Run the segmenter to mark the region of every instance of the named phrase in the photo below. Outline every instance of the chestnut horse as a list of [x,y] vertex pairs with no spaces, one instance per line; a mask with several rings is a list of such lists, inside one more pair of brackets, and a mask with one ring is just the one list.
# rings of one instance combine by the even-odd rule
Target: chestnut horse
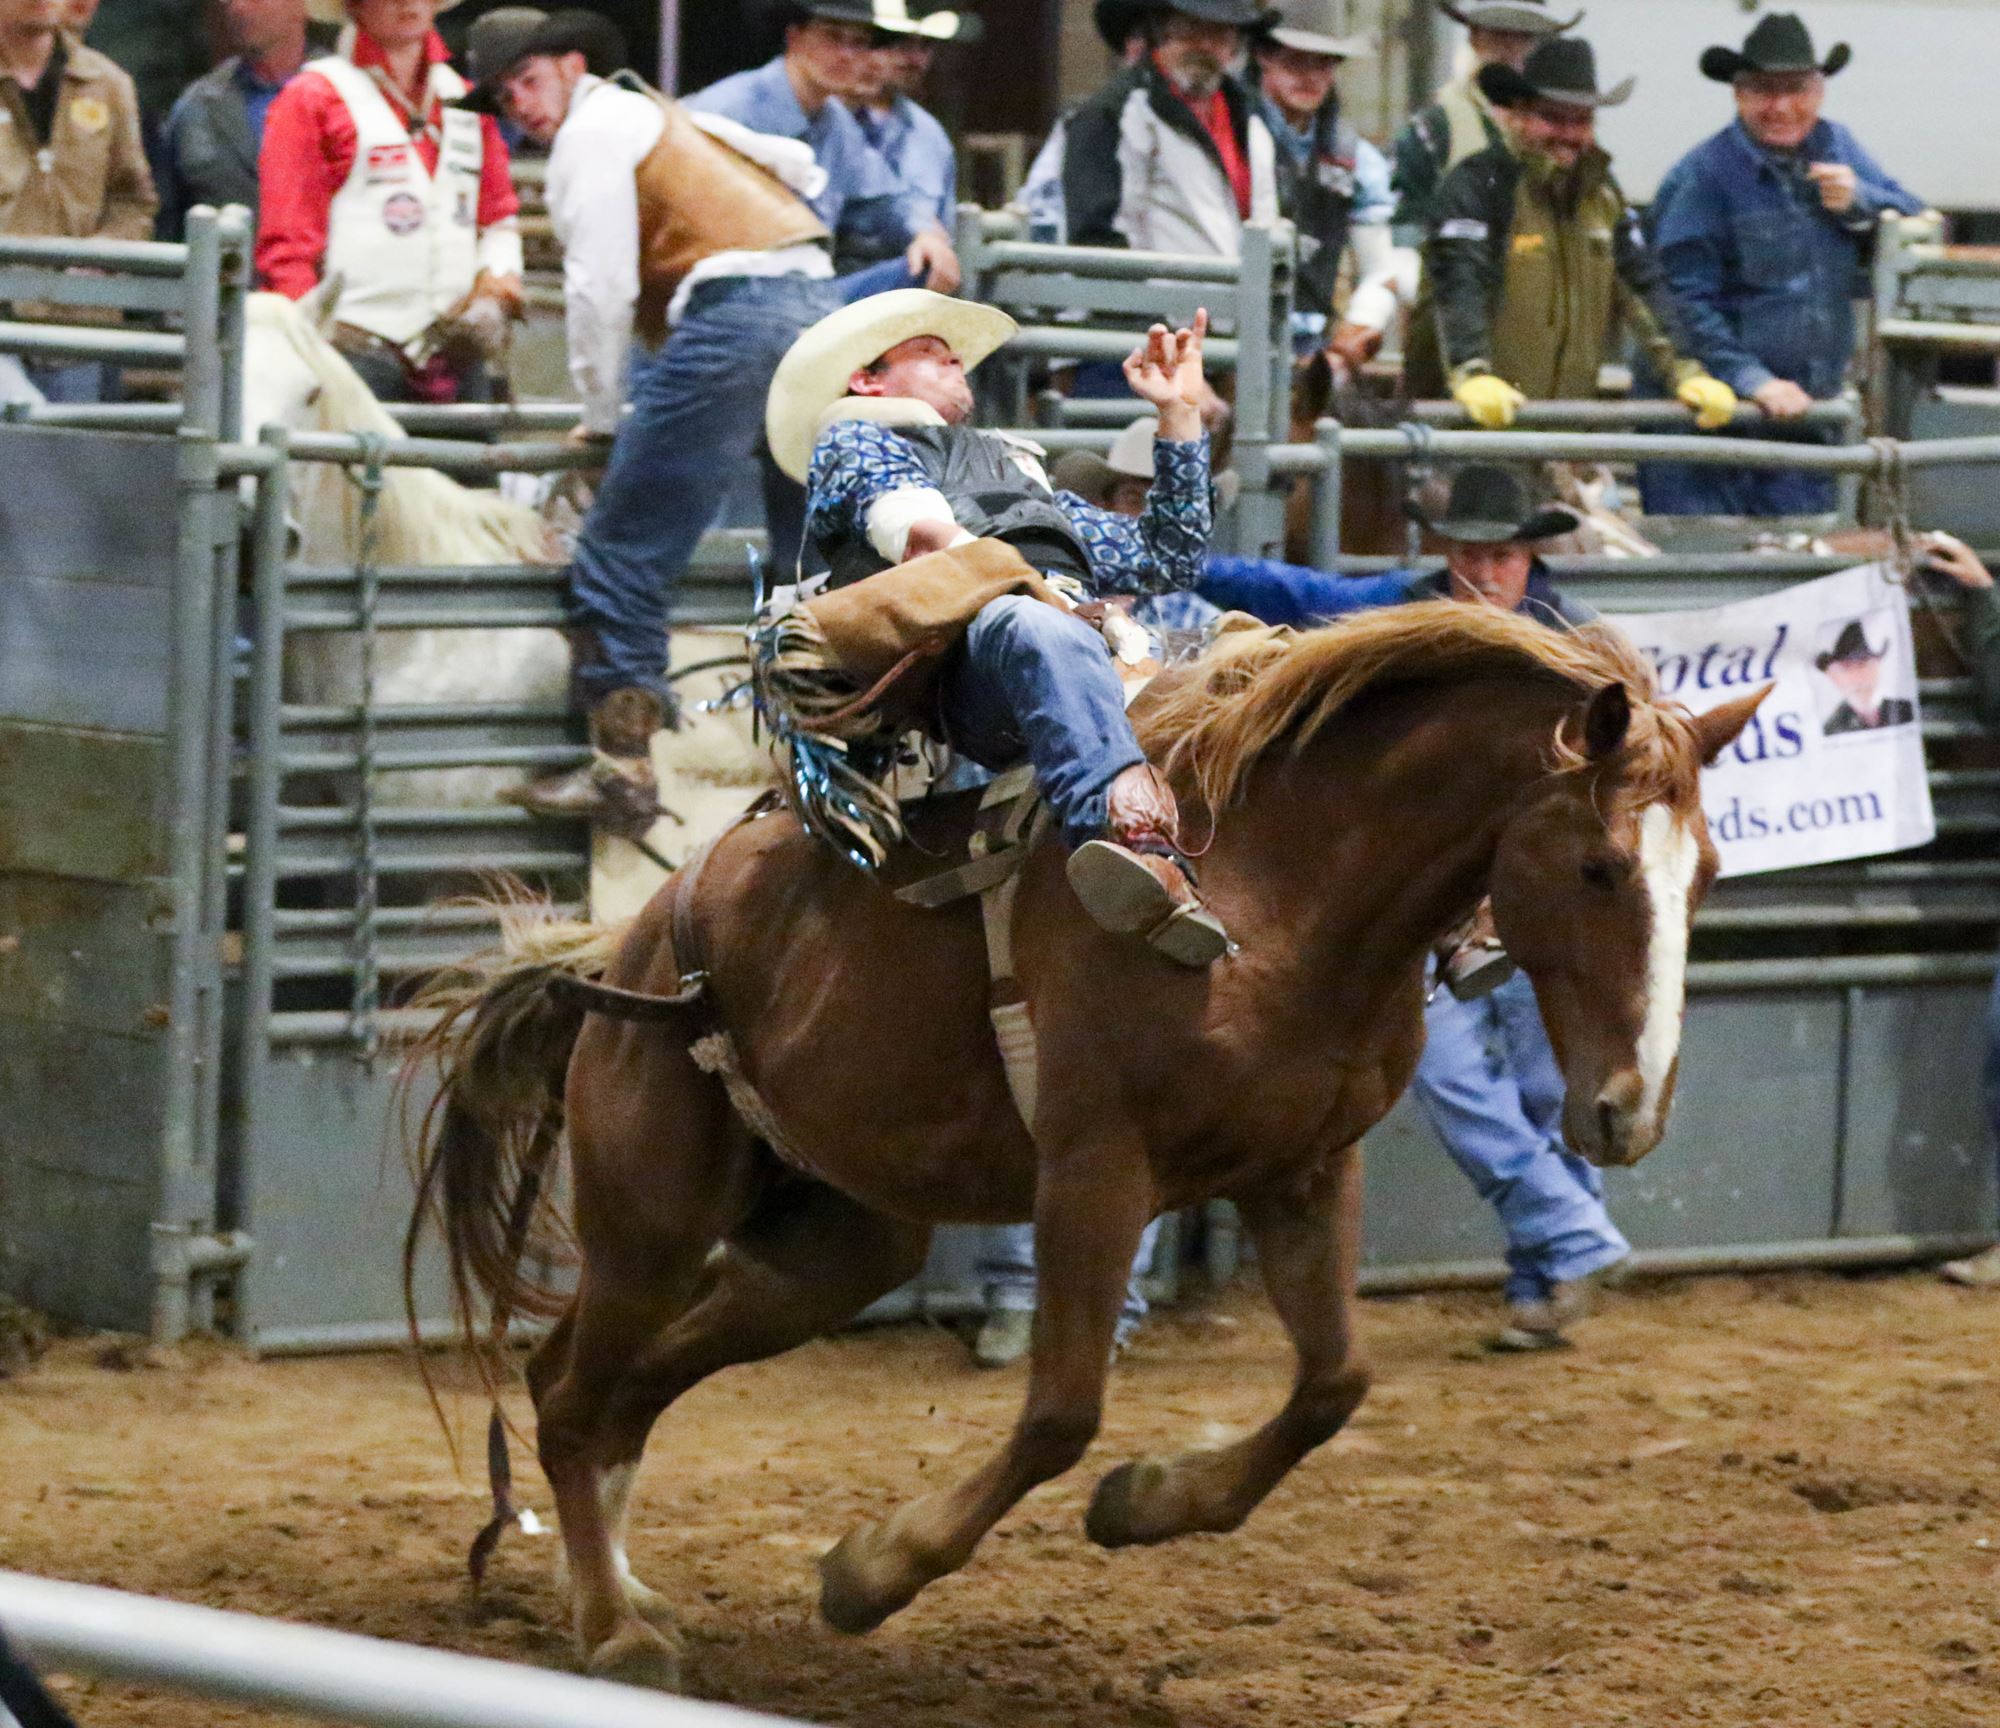
[[[664,1600],[634,1579],[622,1546],[628,1490],[657,1417],[717,1369],[779,1353],[838,1326],[920,1269],[934,1224],[1034,1219],[1041,1289],[1025,1409],[989,1463],[847,1536],[820,1560],[824,1617],[848,1632],[869,1630],[968,1559],[983,1536],[1027,1491],[1076,1465],[1096,1433],[1119,1300],[1142,1227],[1159,1212],[1226,1195],[1238,1204],[1298,1361],[1291,1397],[1263,1428],[1232,1445],[1123,1464],[1099,1483],[1084,1529],[1106,1547],[1233,1528],[1360,1403],[1368,1381],[1354,1333],[1362,1134],[1391,1108],[1418,1061],[1428,951],[1489,892],[1499,932],[1533,981],[1567,1080],[1570,1145],[1601,1164],[1631,1164],[1660,1139],[1676,1077],[1689,923],[1716,870],[1698,796],[1699,769],[1740,731],[1762,692],[1697,719],[1655,700],[1646,664],[1608,628],[1560,634],[1484,606],[1432,603],[1376,612],[1304,635],[1247,631],[1152,687],[1135,710],[1147,748],[1213,830],[1200,862],[1202,894],[1242,946],[1210,969],[1191,972],[1093,926],[1065,884],[1060,846],[1043,842],[1025,862],[1013,923],[1015,962],[1039,1042],[1033,1135],[1016,1114],[988,1020],[988,962],[977,908],[911,909],[775,812],[730,829],[620,933],[551,924],[492,961],[425,1042],[443,1083],[416,1151],[421,1184],[411,1241],[438,1221],[464,1302],[475,1287],[504,1311],[557,1317],[527,1372],[575,1594],[575,1629],[591,1672],[673,1685],[678,1641]],[[572,1174],[573,1295],[546,1288],[521,1271],[522,1172],[540,1169],[566,1131]],[[659,999],[644,1022],[592,1011],[565,978],[598,970],[608,984]]]

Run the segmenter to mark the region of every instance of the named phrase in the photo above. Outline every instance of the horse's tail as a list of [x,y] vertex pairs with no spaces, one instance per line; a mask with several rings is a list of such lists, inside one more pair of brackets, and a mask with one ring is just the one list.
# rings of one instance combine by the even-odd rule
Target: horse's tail
[[554,1318],[568,1298],[541,1270],[571,1264],[574,1245],[551,1197],[553,1166],[562,1142],[564,1080],[586,1010],[551,988],[563,976],[593,977],[605,970],[621,930],[557,917],[547,903],[508,893],[491,902],[502,918],[503,945],[440,977],[416,1001],[440,1016],[409,1053],[400,1082],[407,1100],[420,1080],[434,1069],[438,1086],[408,1142],[416,1196],[403,1254],[404,1297],[414,1340],[417,1335],[416,1285],[419,1255],[427,1229],[434,1226],[445,1248],[455,1319],[489,1390],[498,1387],[507,1328],[514,1318]]

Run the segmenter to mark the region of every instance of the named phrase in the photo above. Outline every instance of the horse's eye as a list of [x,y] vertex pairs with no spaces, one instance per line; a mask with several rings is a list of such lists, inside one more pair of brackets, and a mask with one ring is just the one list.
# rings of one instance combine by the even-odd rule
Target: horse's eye
[[1601,857],[1587,860],[1582,866],[1581,875],[1586,886],[1608,892],[1616,889],[1622,873],[1615,862]]

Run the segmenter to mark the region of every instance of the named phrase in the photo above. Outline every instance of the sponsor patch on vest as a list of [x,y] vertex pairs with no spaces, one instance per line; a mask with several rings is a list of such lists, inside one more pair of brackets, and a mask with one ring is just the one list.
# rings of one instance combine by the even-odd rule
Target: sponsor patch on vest
[[400,192],[392,195],[384,202],[381,213],[384,224],[393,235],[407,236],[420,230],[425,224],[426,212],[422,201],[410,192]]
[[1454,218],[1442,222],[1437,229],[1437,238],[1447,240],[1461,240],[1486,241],[1491,231],[1487,222],[1471,218]]
[[473,189],[461,184],[455,188],[454,214],[453,219],[458,226],[469,228],[476,226],[476,212]]
[[79,131],[89,134],[95,134],[107,130],[111,119],[110,109],[102,99],[90,96],[79,96],[70,103],[68,112],[72,122]]
[[364,163],[365,183],[376,184],[401,179],[408,169],[411,146],[399,143],[370,147],[366,153]]
[[1545,249],[1546,235],[1533,232],[1514,235],[1510,248],[1515,256],[1538,253]]

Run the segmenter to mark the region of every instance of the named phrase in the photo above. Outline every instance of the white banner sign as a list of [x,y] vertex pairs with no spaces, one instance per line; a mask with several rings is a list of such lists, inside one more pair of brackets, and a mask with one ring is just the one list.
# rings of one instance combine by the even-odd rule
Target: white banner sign
[[1897,851],[1927,843],[1936,833],[1923,755],[1908,596],[1877,564],[1790,587],[1765,597],[1707,611],[1627,615],[1611,618],[1655,665],[1661,694],[1700,712],[1769,682],[1776,686],[1740,737],[1703,776],[1703,805],[1727,877]]

